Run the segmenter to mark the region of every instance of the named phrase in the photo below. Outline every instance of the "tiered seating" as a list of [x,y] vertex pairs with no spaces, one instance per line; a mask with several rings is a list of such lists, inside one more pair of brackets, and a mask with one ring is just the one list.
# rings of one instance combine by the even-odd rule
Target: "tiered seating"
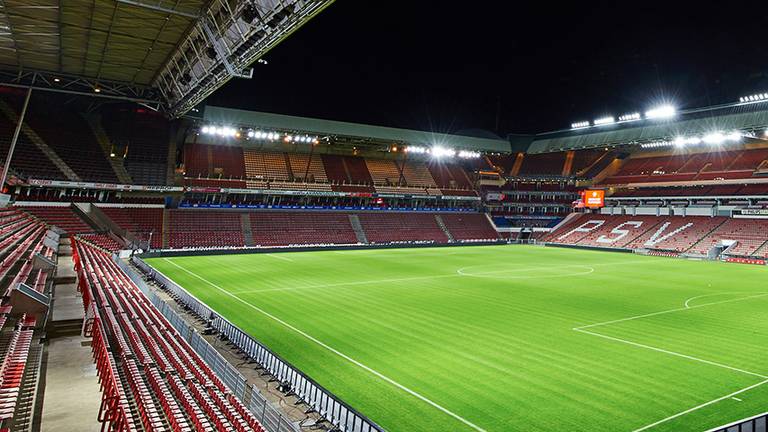
[[575,151],[574,154],[570,172],[574,176],[583,172],[595,164],[600,158],[604,156],[607,152],[603,150],[581,150],[579,151]]
[[370,213],[363,213],[358,215],[368,241],[374,243],[407,242],[427,242],[446,243],[448,238],[438,225],[434,215],[421,213],[406,214],[394,213],[390,214]]
[[191,177],[207,176],[211,170],[209,168],[210,164],[208,150],[209,146],[196,144],[187,144],[184,149],[184,161],[185,175]]
[[396,185],[400,183],[400,177],[401,177],[399,168],[393,160],[383,159],[366,159],[366,164],[375,185]]
[[696,244],[689,252],[702,254],[706,254],[713,247],[719,244],[724,240],[733,240],[739,242],[728,251],[730,255],[743,256],[751,256],[755,254],[759,248],[765,244],[768,239],[768,220],[760,219],[729,219],[709,235]]
[[244,156],[246,177],[250,179],[263,179],[268,180],[287,181],[291,179],[286,165],[285,157],[283,153],[269,152],[263,152],[252,150],[244,150]]
[[422,162],[414,161],[408,161],[404,162],[398,162],[402,168],[404,177],[408,186],[412,186],[433,187],[437,186],[435,180],[427,167],[427,165]]
[[184,178],[184,186],[195,187],[224,188],[234,188],[238,189],[247,187],[247,182],[243,180],[213,179],[206,179]]
[[495,240],[499,238],[499,234],[490,223],[484,214],[442,214],[441,217],[446,227],[456,241],[473,240]]
[[349,215],[345,213],[291,212],[253,212],[249,214],[250,218],[253,240],[256,245],[267,246],[278,246],[316,244],[354,244],[358,242],[349,220]]
[[241,247],[245,246],[241,225],[241,217],[239,213],[229,212],[175,210],[168,211],[169,218],[169,247],[174,248],[220,247]]
[[135,184],[148,185],[162,185],[167,184],[168,176],[168,148],[170,124],[162,115],[146,109],[124,106],[120,106],[112,110],[104,108],[104,114],[102,118],[102,124],[118,154],[125,154],[123,164]]
[[104,152],[84,118],[78,113],[47,103],[46,99],[41,98],[30,104],[30,111],[25,119],[31,127],[60,158],[83,180],[111,183],[119,183],[118,179],[111,167]]
[[526,154],[523,161],[518,175],[562,175],[565,162],[566,154],[565,152],[557,152],[555,153]]
[[346,156],[344,160],[348,170],[350,178],[352,184],[363,185],[372,185],[373,181],[366,165],[365,159],[358,157],[352,157]]
[[344,184],[349,183],[349,178],[347,175],[344,165],[343,156],[323,154],[321,158],[323,163],[328,181],[338,184]]
[[202,431],[229,430],[241,432],[263,432],[263,427],[223,382],[185,341],[130,280],[104,253],[78,242],[74,256],[86,310],[93,305],[95,316],[93,326],[93,351],[104,394],[99,420],[111,430],[126,431],[139,430],[139,424],[146,430]]
[[90,233],[95,230],[85,223],[69,206],[61,207],[45,207],[31,206],[23,208],[23,210],[65,231],[70,234],[79,234]]
[[213,170],[210,174],[214,176],[220,176],[230,178],[245,178],[246,174],[245,172],[243,148],[238,145],[230,146],[211,146],[211,165]]
[[608,247],[623,247],[633,249],[651,249],[678,252],[694,252],[691,248],[698,243],[711,232],[726,221],[725,217],[633,216],[619,216],[584,214],[545,236],[542,240],[553,243]]
[[617,184],[647,182],[662,182],[704,180],[749,178],[768,157],[768,149],[755,149],[749,150],[715,151],[716,152],[678,155],[665,155],[645,157],[636,157],[628,159],[618,172],[603,182],[607,184]]
[[[292,153],[288,155],[291,169],[295,179],[304,179],[305,173],[307,178],[305,180],[309,182],[325,183],[329,181],[325,171],[324,163],[320,156],[316,155],[312,155],[311,161],[309,154],[298,154]],[[309,164],[309,169],[307,172],[307,164]]]
[[[11,169],[21,175],[44,179],[62,180],[66,179],[64,175],[36,145],[32,143],[24,133],[20,133],[14,152],[11,163]],[[6,157],[8,153],[16,124],[6,117],[4,113],[0,113],[0,162],[4,163]],[[8,99],[8,103],[13,106],[16,106],[16,99]]]
[[124,208],[100,207],[101,210],[113,221],[119,226],[135,235],[141,241],[148,241],[152,232],[152,248],[162,248],[163,208],[140,208],[130,207]]
[[450,188],[455,187],[455,182],[449,169],[447,164],[440,162],[434,162],[427,164],[427,166],[432,177],[435,181],[437,185],[442,188]]
[[108,251],[114,252],[123,249],[123,246],[117,241],[113,238],[106,234],[100,234],[94,233],[92,234],[82,234],[77,236],[80,240],[84,241]]
[[30,322],[23,319],[20,325],[11,333],[9,342],[4,352],[2,352],[2,362],[0,365],[0,424],[14,417],[21,390],[23,378],[34,334],[34,321]]

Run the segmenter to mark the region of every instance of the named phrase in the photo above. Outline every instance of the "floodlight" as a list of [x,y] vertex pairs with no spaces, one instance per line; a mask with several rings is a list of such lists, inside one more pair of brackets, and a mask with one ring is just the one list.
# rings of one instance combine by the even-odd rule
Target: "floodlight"
[[621,122],[625,122],[639,120],[641,119],[641,114],[636,112],[637,113],[632,113],[623,115],[619,117],[619,121]]
[[572,123],[571,128],[573,129],[577,129],[589,127],[590,125],[589,121],[582,121],[578,122]]
[[647,111],[646,114],[646,118],[652,119],[656,119],[669,118],[676,116],[677,111],[675,107],[670,105],[664,105],[662,106],[656,107]]
[[607,125],[615,123],[615,118],[612,116],[607,116],[605,117],[599,118],[595,120],[593,122],[595,126]]

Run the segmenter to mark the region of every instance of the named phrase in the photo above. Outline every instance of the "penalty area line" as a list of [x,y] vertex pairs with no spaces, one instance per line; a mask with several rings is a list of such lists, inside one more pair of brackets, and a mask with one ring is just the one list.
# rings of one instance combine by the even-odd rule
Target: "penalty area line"
[[641,432],[649,429],[677,418],[722,401],[730,398],[738,400],[735,396],[761,386],[768,383],[768,379],[765,380],[721,397],[696,406],[650,424],[634,430],[633,432]]
[[280,259],[285,261],[294,262],[294,260],[290,258],[284,257],[280,255],[272,254],[268,253],[264,255],[271,257],[271,258]]
[[464,424],[479,432],[487,432],[486,430],[455,413],[413,390],[343,353],[281,319],[229,292],[221,287],[189,270],[165,258],[163,259],[167,262],[213,287],[256,311],[273,320],[320,346],[388,383],[413,396]]

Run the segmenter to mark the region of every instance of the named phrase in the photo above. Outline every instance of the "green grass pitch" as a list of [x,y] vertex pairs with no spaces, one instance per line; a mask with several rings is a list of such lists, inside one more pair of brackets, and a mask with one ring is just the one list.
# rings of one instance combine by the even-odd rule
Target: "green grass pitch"
[[764,267],[650,257],[627,254],[529,246],[482,246],[477,247],[308,252],[150,259],[149,263],[389,431],[675,431],[704,430],[766,411],[768,398],[768,273]]

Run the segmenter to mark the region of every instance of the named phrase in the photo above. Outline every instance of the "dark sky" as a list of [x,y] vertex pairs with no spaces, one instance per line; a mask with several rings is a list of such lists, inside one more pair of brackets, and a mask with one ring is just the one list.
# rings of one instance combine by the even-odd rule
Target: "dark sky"
[[252,81],[233,81],[209,98],[209,104],[302,116],[447,132],[476,129],[500,134],[538,132],[566,128],[574,121],[643,110],[666,99],[682,109],[735,101],[742,95],[768,91],[768,10],[764,3],[732,2],[634,1],[480,1],[468,2],[339,0],[266,56],[269,65],[258,65]]

